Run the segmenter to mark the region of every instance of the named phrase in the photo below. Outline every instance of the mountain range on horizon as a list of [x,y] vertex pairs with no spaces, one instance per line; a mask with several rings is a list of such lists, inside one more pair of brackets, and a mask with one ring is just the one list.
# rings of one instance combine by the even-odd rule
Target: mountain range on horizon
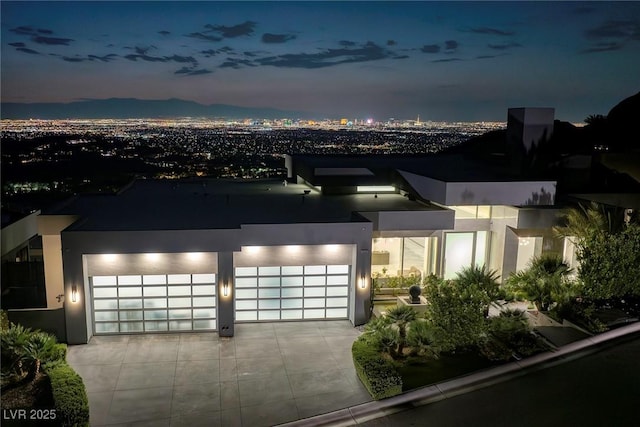
[[216,104],[206,105],[195,102],[175,98],[163,100],[147,100],[132,98],[111,98],[107,99],[90,99],[65,103],[27,103],[1,102],[0,118],[5,119],[122,119],[197,117],[237,119],[254,118],[274,119],[287,117],[305,119],[317,117],[314,113],[299,111],[289,111],[272,108],[246,107],[224,104]]

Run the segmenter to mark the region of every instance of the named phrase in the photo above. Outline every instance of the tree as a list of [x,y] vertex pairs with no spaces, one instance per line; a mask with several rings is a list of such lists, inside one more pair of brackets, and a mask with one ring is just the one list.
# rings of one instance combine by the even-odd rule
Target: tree
[[437,282],[433,281],[425,290],[425,296],[428,302],[426,316],[433,329],[433,336],[437,347],[443,351],[450,351],[475,345],[485,333],[484,313],[487,302],[486,294],[475,286],[466,288],[456,281],[445,281],[441,279]]
[[587,125],[598,126],[603,126],[607,124],[607,116],[600,114],[591,114],[584,119],[584,121]]
[[558,254],[545,254],[536,257],[530,262],[528,268],[513,274],[508,278],[506,283],[509,290],[518,297],[528,300],[535,304],[536,308],[541,311],[548,311],[550,307],[553,303],[563,303],[578,295],[576,284],[569,277],[571,270]]
[[635,296],[640,296],[640,276],[637,269],[640,264],[640,225],[630,224],[625,230],[619,233],[602,236],[593,236],[585,240],[584,245],[578,253],[578,259],[580,263],[578,270],[579,276],[583,283],[585,296],[594,299],[607,299],[616,297]]
[[574,237],[577,248],[577,258],[579,262],[578,277],[584,285],[584,296],[593,299],[606,299],[630,295],[635,296],[640,295],[640,279],[637,273],[637,267],[640,263],[640,235],[637,217],[632,216],[627,223],[622,211],[618,209],[607,209],[596,203],[592,203],[587,207],[581,205],[577,208],[568,209],[563,212],[564,226],[555,228],[556,233],[562,237]]

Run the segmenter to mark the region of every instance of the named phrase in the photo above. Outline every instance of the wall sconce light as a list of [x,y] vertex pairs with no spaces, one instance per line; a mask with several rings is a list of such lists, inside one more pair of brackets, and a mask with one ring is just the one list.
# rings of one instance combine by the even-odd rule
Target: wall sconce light
[[365,277],[363,274],[360,279],[360,287],[361,289],[365,289],[366,285],[366,282]]
[[78,293],[77,288],[74,284],[72,287],[72,302],[74,303],[78,302]]
[[229,295],[229,284],[228,282],[224,282],[223,285],[223,296],[225,296],[225,297]]

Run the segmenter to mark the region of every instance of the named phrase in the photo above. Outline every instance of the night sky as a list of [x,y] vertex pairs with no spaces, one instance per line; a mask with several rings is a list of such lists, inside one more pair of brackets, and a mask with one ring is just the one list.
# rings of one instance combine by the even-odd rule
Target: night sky
[[580,123],[590,114],[606,114],[617,102],[640,91],[640,2],[449,2],[1,2],[2,102],[67,102],[90,98],[188,99],[205,104],[216,103],[312,112],[321,117],[386,118],[461,121],[505,121],[508,107],[547,106],[556,108],[556,118]]

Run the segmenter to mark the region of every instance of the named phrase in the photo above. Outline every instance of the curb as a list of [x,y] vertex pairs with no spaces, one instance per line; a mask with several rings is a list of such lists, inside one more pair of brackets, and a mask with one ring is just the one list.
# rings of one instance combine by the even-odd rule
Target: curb
[[640,321],[632,324],[621,327],[565,345],[556,350],[544,352],[521,360],[512,362],[462,377],[425,387],[382,400],[368,402],[339,410],[282,424],[278,427],[290,427],[333,426],[339,427],[356,425],[371,420],[416,407],[432,403],[487,387],[523,375],[534,370],[538,370],[553,366],[586,355],[588,349],[595,351],[597,347],[627,335],[640,332]]

